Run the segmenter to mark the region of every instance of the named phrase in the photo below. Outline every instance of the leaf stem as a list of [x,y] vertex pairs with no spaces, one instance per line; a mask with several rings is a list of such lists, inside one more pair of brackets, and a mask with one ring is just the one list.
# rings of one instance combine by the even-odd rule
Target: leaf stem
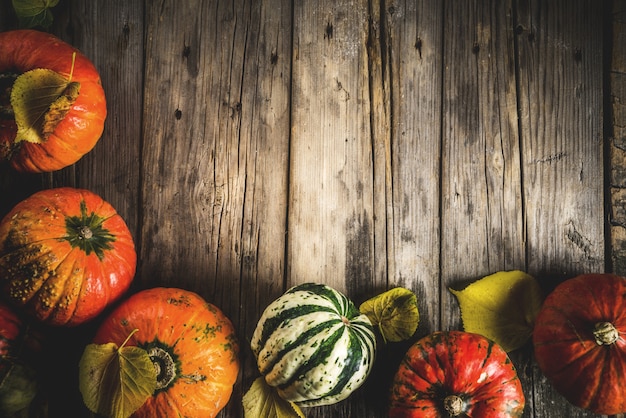
[[68,81],[72,82],[73,73],[75,65],[76,56],[76,52],[73,52],[72,55],[72,63],[70,71],[69,79]]
[[127,344],[130,339],[138,330],[137,328],[134,328],[126,338],[124,342],[123,342],[119,348],[121,349],[122,348]]

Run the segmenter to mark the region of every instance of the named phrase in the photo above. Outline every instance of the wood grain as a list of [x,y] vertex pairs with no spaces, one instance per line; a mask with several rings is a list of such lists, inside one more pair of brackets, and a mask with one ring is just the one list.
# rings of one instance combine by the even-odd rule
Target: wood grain
[[[182,287],[196,292],[225,311],[240,332],[242,369],[232,400],[219,418],[243,417],[241,397],[258,374],[248,343],[263,308],[292,285],[308,281],[322,282],[343,291],[358,304],[389,287],[404,286],[416,292],[422,319],[415,339],[436,330],[462,328],[458,306],[448,287],[460,289],[472,281],[499,270],[524,269],[539,279],[546,292],[565,278],[585,271],[624,270],[624,216],[623,53],[615,44],[621,44],[624,15],[618,1],[613,12],[588,0],[542,2],[529,0],[442,2],[435,0],[270,0],[125,2],[116,0],[107,2],[60,2],[51,31],[81,49],[98,66],[107,95],[108,113],[104,135],[93,151],[73,166],[52,174],[23,176],[0,164],[0,215],[35,190],[65,185],[88,188],[102,195],[124,216],[136,240],[140,263],[132,291],[155,286]],[[98,322],[76,330],[59,330],[50,356],[53,375],[63,377],[63,385],[55,381],[32,417],[86,416],[71,368]],[[305,409],[307,418],[385,417],[389,379],[410,342],[379,347],[375,370],[365,386],[340,405]],[[570,406],[539,373],[529,346],[512,354],[527,397],[524,417],[592,417],[591,413]],[[0,31],[17,27],[8,1],[0,2]],[[601,63],[608,62],[611,53],[611,97],[606,94]],[[613,50],[606,51],[607,23],[613,19]],[[603,111],[610,104],[610,121]]]
[[[590,71],[602,62],[602,33],[591,29],[601,27],[602,10],[583,1],[578,9],[570,9],[564,4],[531,3],[518,3],[518,38],[520,124],[522,151],[527,262],[528,272],[540,280],[546,292],[563,279],[585,272],[604,271],[604,208],[597,203],[603,201],[602,78],[600,71]],[[536,416],[548,416],[558,409],[562,416],[589,416],[580,410],[571,406],[554,391],[539,371],[534,370],[533,409]],[[557,16],[551,7],[562,11]]]

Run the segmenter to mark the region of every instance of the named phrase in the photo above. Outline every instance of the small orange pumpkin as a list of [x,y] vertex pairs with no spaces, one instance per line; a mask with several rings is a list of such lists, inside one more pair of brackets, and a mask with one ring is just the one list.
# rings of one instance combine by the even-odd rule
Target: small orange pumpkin
[[[107,112],[105,96],[98,71],[90,60],[75,48],[51,34],[35,30],[25,29],[0,33],[0,160],[7,159],[16,170],[26,172],[48,172],[58,170],[74,163],[93,148],[102,135]],[[71,104],[67,112],[52,125],[41,133],[43,138],[40,143],[21,140],[16,137],[18,132],[10,99],[14,80],[21,74],[36,69],[51,70],[70,80],[71,73],[72,94],[68,94]],[[57,116],[48,119],[57,120]]]
[[239,372],[239,347],[233,325],[223,312],[193,292],[174,288],[153,288],[138,292],[118,306],[103,323],[97,332],[93,342],[97,344],[115,343],[120,346],[136,328],[138,330],[129,339],[125,346],[137,346],[146,350],[159,370],[156,392],[132,416],[138,418],[169,417],[214,417],[222,410],[229,400]]
[[53,325],[78,325],[95,317],[108,305],[120,297],[128,288],[134,276],[136,267],[136,254],[133,239],[124,221],[111,205],[91,191],[66,187],[40,191],[18,203],[0,222],[0,281],[6,297],[15,304],[23,307],[41,321]]

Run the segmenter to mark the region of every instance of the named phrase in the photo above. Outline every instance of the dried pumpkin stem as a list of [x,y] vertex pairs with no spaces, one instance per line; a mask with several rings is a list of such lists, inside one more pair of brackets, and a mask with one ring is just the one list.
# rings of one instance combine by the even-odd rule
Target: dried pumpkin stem
[[612,323],[608,322],[600,322],[595,324],[593,333],[595,340],[598,345],[610,345],[614,343],[618,340],[619,336],[619,332]]
[[465,403],[461,397],[457,395],[450,395],[445,398],[443,402],[445,410],[448,412],[449,416],[454,417],[461,415],[465,409]]
[[91,239],[93,236],[93,231],[87,226],[82,226],[79,231],[80,238],[85,239]]
[[156,390],[161,390],[167,388],[175,379],[177,375],[177,371],[176,364],[169,352],[160,347],[153,347],[148,350],[148,354],[152,361],[157,372],[157,383]]

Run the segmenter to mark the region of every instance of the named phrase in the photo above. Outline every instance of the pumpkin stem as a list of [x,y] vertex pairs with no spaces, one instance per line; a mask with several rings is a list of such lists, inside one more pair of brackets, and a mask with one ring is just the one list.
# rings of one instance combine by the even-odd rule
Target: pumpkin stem
[[113,248],[112,244],[116,238],[102,225],[107,219],[100,216],[94,212],[88,213],[85,201],[83,199],[80,203],[81,216],[69,216],[65,218],[66,230],[66,236],[63,238],[68,241],[72,247],[77,247],[84,251],[88,255],[94,253],[101,260],[103,259],[106,251]]
[[460,415],[464,412],[465,408],[465,403],[461,397],[457,395],[448,395],[443,401],[444,407],[445,409],[451,417],[455,417]]
[[93,237],[93,231],[87,226],[81,226],[79,230],[79,234],[82,239],[89,239]]
[[169,352],[160,347],[155,346],[148,349],[148,354],[154,364],[157,374],[157,381],[156,390],[158,391],[166,388],[174,381],[177,376],[177,369],[175,361]]
[[600,322],[595,324],[593,333],[595,340],[598,345],[610,345],[614,343],[618,340],[619,336],[619,332],[612,323],[608,322]]

